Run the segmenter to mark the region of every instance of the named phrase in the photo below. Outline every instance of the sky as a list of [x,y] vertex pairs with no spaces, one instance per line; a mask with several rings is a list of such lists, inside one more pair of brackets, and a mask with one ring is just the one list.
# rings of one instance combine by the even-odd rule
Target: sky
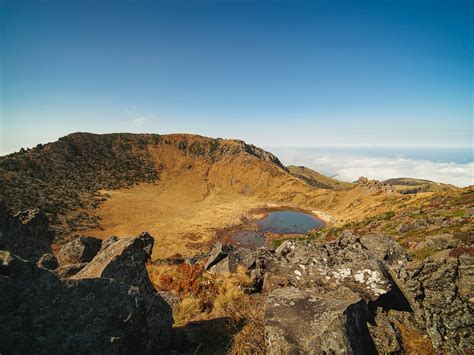
[[473,145],[473,1],[322,1],[107,1],[44,1],[0,0],[1,108],[1,153],[46,142],[75,131],[104,132],[186,132],[218,137],[243,139],[257,145],[378,144]]
[[[47,1],[0,0],[0,155],[48,142],[75,131],[102,133],[114,132],[193,133],[215,137],[236,138],[277,151],[285,163],[301,163],[349,181],[362,174],[377,178],[404,176],[426,177],[463,186],[474,184],[473,141],[473,45],[474,2],[458,0],[434,1],[427,0],[369,1],[316,0],[310,1],[200,1],[196,0],[144,1],[103,0]],[[431,156],[399,155],[402,149],[421,147],[435,147]],[[316,146],[345,147],[346,151],[304,150]],[[398,155],[381,154],[386,147],[393,147]],[[357,147],[373,147],[362,153]]]

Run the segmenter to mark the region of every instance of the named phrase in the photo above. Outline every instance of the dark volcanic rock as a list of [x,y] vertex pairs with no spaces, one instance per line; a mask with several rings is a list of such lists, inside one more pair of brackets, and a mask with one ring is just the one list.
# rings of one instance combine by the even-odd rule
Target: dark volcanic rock
[[226,257],[232,249],[230,246],[224,245],[220,242],[216,242],[212,247],[207,261],[205,265],[205,270],[209,270],[210,268],[218,263]]
[[[3,250],[0,254],[1,273],[0,282],[0,352],[5,354],[14,353],[35,353],[40,354],[63,353],[136,353],[155,352],[167,346],[170,337],[171,317],[169,310],[158,307],[150,307],[154,299],[157,304],[164,301],[158,295],[144,292],[137,287],[125,284],[116,280],[104,278],[71,280],[61,281],[50,272]],[[150,319],[160,319],[160,322],[150,322]]]
[[63,245],[59,251],[58,256],[58,261],[61,266],[69,264],[73,264],[87,262],[91,261],[101,248],[102,241],[99,239],[91,237],[80,237],[76,239]]
[[291,284],[299,288],[314,288],[327,291],[336,290],[342,285],[361,295],[366,300],[375,301],[382,295],[392,290],[393,285],[385,275],[385,271],[382,264],[359,243],[359,238],[349,233],[345,233],[333,243],[321,244],[309,241],[303,242],[286,241],[284,245],[285,253],[266,260],[266,270],[272,274],[285,276]]
[[[165,350],[170,342],[172,321],[171,308],[153,288],[147,274],[145,264],[150,256],[154,239],[145,233],[135,238],[126,238],[118,240],[109,240],[108,247],[104,249],[89,263],[76,263],[59,267],[55,256],[50,253],[48,221],[39,210],[30,210],[12,217],[7,216],[8,228],[2,226],[4,246],[11,250],[0,250],[0,341],[0,354],[21,353],[56,354],[63,353],[157,353]],[[100,248],[100,242],[92,238],[81,238],[65,246],[60,252],[62,263],[91,260]]]
[[74,279],[89,278],[97,278],[101,277],[108,278],[112,278],[129,285],[137,286],[145,290],[149,290],[153,288],[144,265],[149,260],[154,241],[153,237],[147,233],[143,233],[139,236],[130,238],[120,238],[106,248],[102,250],[78,273],[73,277]]
[[43,254],[52,252],[50,245],[53,236],[49,228],[48,220],[44,213],[37,209],[32,209],[18,213],[10,219],[10,224],[7,232],[3,237],[4,245],[5,249],[9,250],[14,254],[31,261],[36,262]]
[[56,269],[59,265],[58,264],[57,258],[52,254],[50,253],[46,253],[48,254],[45,254],[38,260],[37,265],[46,269],[52,270]]

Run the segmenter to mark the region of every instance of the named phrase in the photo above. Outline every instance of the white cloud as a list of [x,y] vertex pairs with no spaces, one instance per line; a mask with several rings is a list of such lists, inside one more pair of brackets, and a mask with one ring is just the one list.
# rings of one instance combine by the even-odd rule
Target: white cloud
[[282,150],[277,153],[285,165],[304,165],[326,175],[336,178],[343,181],[352,181],[356,180],[361,176],[365,176],[372,179],[383,180],[391,178],[404,177],[425,179],[452,184],[456,186],[462,187],[474,185],[474,162],[460,164],[462,163],[435,162],[427,160],[420,160],[414,159],[361,156],[334,153],[316,157],[293,150]]
[[142,126],[146,123],[147,119],[146,117],[142,116],[138,117],[133,120],[134,125],[142,127],[140,126]]

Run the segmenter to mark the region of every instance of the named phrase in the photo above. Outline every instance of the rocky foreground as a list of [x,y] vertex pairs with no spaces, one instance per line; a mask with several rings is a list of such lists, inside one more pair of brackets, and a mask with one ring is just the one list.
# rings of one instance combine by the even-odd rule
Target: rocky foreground
[[172,315],[170,306],[157,294],[149,280],[144,264],[149,258],[154,239],[145,233],[135,238],[109,239],[102,242],[93,238],[81,238],[66,245],[61,249],[57,259],[51,252],[47,218],[39,210],[31,210],[11,217],[2,214],[2,242],[0,254],[0,292],[2,296],[0,304],[0,354],[101,353],[155,353],[167,349],[171,338]]
[[[266,352],[270,354],[303,353],[351,353],[360,354],[379,353],[428,352],[463,354],[474,350],[472,303],[473,299],[474,257],[469,253],[452,254],[447,249],[420,261],[412,261],[403,248],[389,237],[382,235],[365,235],[360,237],[345,231],[336,241],[324,243],[309,241],[286,241],[276,249],[262,248],[254,251],[216,244],[209,253],[186,260],[172,261],[192,264],[203,262],[209,274],[230,274],[244,270],[251,278],[251,287],[241,291],[265,297],[264,324]],[[0,353],[176,353],[176,344],[172,344],[173,335],[171,307],[154,288],[148,276],[145,264],[150,256],[154,238],[145,233],[133,238],[110,238],[104,241],[84,236],[64,245],[53,255],[51,248],[51,235],[46,217],[38,210],[31,210],[11,216],[4,209],[0,209],[1,233],[0,250]],[[194,353],[200,348],[191,342],[188,352]]]

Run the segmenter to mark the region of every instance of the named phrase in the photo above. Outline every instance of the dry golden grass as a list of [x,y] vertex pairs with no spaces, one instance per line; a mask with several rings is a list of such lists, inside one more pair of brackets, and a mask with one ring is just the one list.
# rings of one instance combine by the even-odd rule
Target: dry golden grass
[[233,330],[229,333],[235,333],[230,351],[235,354],[254,353],[264,353],[263,301],[261,297],[255,297],[245,294],[242,290],[249,285],[250,281],[248,276],[240,269],[236,274],[212,275],[205,272],[202,265],[156,265],[150,262],[147,267],[150,278],[156,289],[170,291],[179,296],[181,302],[173,314],[175,327],[184,327],[188,322],[228,318],[227,326]]
[[87,230],[82,233],[100,237],[117,236],[130,236],[146,231],[156,238],[153,254],[153,258],[169,257],[175,254],[190,255],[207,248],[209,243],[216,238],[217,231],[240,224],[242,218],[252,210],[269,204],[321,211],[333,217],[331,222],[337,225],[342,225],[348,222],[357,221],[389,211],[396,211],[400,205],[413,203],[419,196],[404,196],[397,194],[387,194],[367,191],[357,186],[352,186],[335,190],[325,190],[314,188],[297,178],[291,175],[276,164],[258,158],[238,149],[240,143],[235,141],[221,141],[229,149],[213,159],[205,155],[193,155],[179,149],[179,142],[187,141],[189,145],[196,143],[205,146],[206,141],[203,137],[180,135],[170,135],[165,137],[169,144],[147,145],[147,150],[156,169],[159,173],[159,181],[155,183],[143,183],[127,188],[101,192],[110,196],[100,207],[84,211],[100,218],[100,228]]
[[420,354],[427,355],[434,355],[435,353],[432,343],[430,338],[420,333],[416,330],[409,327],[397,321],[396,326],[400,334],[403,350],[403,354],[412,355],[416,355]]
[[210,194],[205,181],[198,175],[190,172],[181,174],[177,177],[163,177],[162,181],[156,184],[141,184],[129,189],[112,190],[107,192],[111,197],[99,208],[92,212],[100,217],[102,230],[89,230],[89,234],[104,238],[111,235],[124,236],[133,236],[145,230],[155,237],[154,258],[170,257],[175,254],[189,255],[203,248],[207,248],[207,243],[215,237],[217,230],[222,228],[240,223],[240,218],[245,212],[262,205],[262,201],[252,197],[214,189]]
[[374,194],[357,187],[335,190],[318,190],[303,184],[295,183],[290,176],[287,184],[283,184],[273,190],[262,190],[264,194],[243,194],[221,186],[212,186],[198,173],[190,171],[172,175],[162,174],[162,180],[156,184],[140,184],[128,189],[106,191],[111,197],[97,209],[90,211],[100,217],[102,229],[90,230],[84,233],[104,238],[111,235],[130,236],[146,231],[155,237],[156,241],[153,253],[153,258],[169,257],[176,254],[191,255],[208,248],[209,243],[216,238],[217,231],[240,224],[243,216],[248,216],[251,210],[269,205],[280,205],[311,210],[321,210],[334,218],[332,223],[339,225],[352,221],[358,221],[387,211],[396,210],[401,203],[411,203],[416,197],[402,197],[398,195]]

